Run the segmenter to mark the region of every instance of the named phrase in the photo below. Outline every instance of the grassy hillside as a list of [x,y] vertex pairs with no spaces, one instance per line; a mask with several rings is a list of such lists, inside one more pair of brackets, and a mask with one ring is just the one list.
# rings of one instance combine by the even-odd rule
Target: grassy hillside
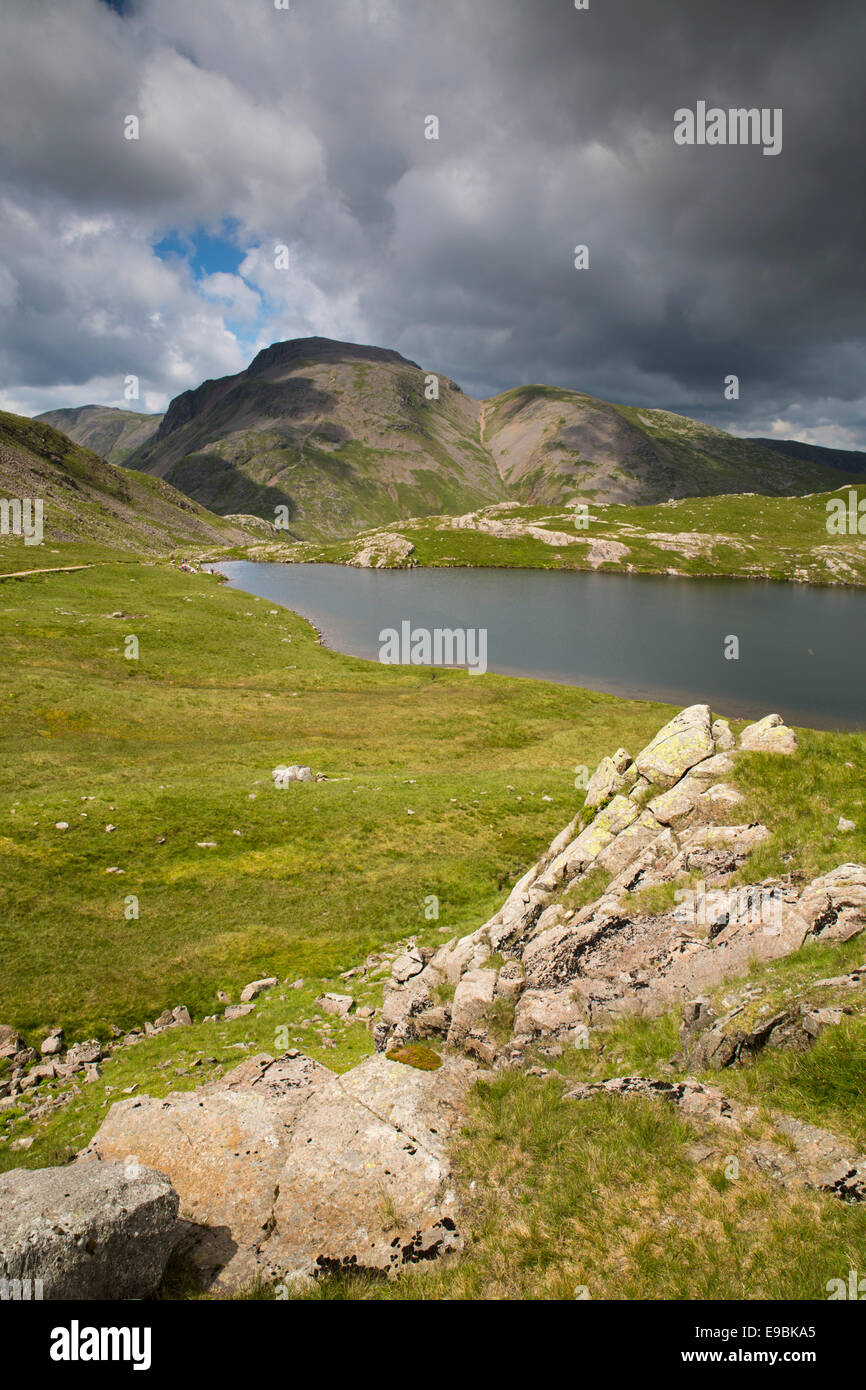
[[146,442],[157,429],[163,417],[158,414],[144,414],[140,412],[96,405],[87,405],[79,407],[60,409],[39,414],[35,419],[56,428],[78,443],[116,465],[123,465],[131,452]]
[[[833,497],[848,498],[848,486],[837,492],[798,497],[732,496],[680,500],[647,507],[590,503],[586,530],[577,523],[575,509],[502,505],[461,517],[416,518],[386,529],[327,545],[263,546],[250,553],[255,558],[351,563],[372,544],[383,556],[383,567],[428,566],[482,566],[615,571],[696,576],[730,576],[858,585],[866,582],[866,536],[827,534],[827,502]],[[389,555],[385,541],[391,534],[404,538],[415,550],[395,547]],[[853,489],[859,498],[866,499],[865,485]]]
[[576,496],[607,502],[654,503],[671,498],[752,492],[774,495],[794,495],[834,487],[858,475],[859,459],[849,474],[836,459],[830,466],[814,459],[787,457],[757,441],[740,438],[678,414],[605,402],[579,392],[543,386],[525,386],[486,401],[484,439],[513,495],[522,502],[556,506]]
[[12,534],[0,537],[0,568],[2,572],[81,562],[81,550],[60,560],[51,546],[73,541],[87,550],[105,548],[133,554],[160,553],[179,547],[203,547],[248,543],[250,535],[240,527],[211,514],[161,480],[116,467],[45,423],[0,411],[0,498],[43,499],[45,544],[25,545]]

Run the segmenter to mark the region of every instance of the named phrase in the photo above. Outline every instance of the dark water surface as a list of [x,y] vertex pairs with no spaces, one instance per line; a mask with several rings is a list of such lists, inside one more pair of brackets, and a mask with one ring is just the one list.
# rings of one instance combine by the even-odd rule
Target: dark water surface
[[[819,728],[866,728],[866,591],[778,583],[498,569],[372,571],[332,565],[286,565],[237,561],[212,566],[238,588],[287,607],[312,621],[332,649],[376,660],[380,652],[379,632],[408,620],[414,628],[486,628],[488,670],[587,687],[625,696],[685,703],[707,702],[720,714],[758,717],[776,710],[792,723]],[[733,634],[740,639],[740,660],[725,660],[725,640]]]

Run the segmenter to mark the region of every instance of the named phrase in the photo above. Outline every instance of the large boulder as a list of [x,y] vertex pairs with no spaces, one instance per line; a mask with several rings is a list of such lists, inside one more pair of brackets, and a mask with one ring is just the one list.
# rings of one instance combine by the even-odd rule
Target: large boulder
[[798,748],[798,741],[795,732],[784,724],[780,716],[774,713],[746,727],[740,737],[740,748],[745,751],[753,751],[775,753],[789,755],[796,753]]
[[42,1283],[42,1297],[48,1300],[97,1300],[142,1299],[151,1295],[159,1283],[181,1230],[177,1221],[179,1200],[167,1176],[131,1163],[88,1160],[61,1167],[31,1170],[15,1169],[0,1175],[0,1278]]
[[142,1096],[115,1103],[86,1151],[104,1159],[136,1160],[168,1174],[180,1198],[181,1214],[188,1223],[186,1244],[193,1263],[207,1280],[218,1276],[223,1283],[237,1282],[255,1273],[254,1251],[267,1234],[272,1215],[274,1194],[286,1152],[288,1126],[317,1088],[335,1078],[328,1069],[304,1057],[274,1059],[264,1053],[247,1060],[220,1081],[192,1092],[174,1093],[160,1099]]
[[337,1269],[366,1270],[391,1275],[407,1264],[430,1259],[462,1248],[458,1200],[451,1172],[449,1142],[462,1125],[464,1093],[477,1071],[467,1059],[446,1058],[435,1070],[420,1069],[377,1054],[318,1090],[292,1125],[274,1207],[274,1229],[260,1256],[266,1273],[273,1279]]
[[714,754],[716,750],[712,732],[709,706],[699,704],[684,709],[659,731],[650,743],[635,759],[637,770],[652,785],[668,788],[673,787],[691,767]]

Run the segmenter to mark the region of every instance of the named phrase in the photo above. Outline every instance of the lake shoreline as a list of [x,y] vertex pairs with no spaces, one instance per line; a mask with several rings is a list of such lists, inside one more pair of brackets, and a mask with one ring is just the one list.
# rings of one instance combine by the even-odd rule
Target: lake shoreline
[[[458,566],[379,570],[321,562],[300,568],[298,564],[221,560],[207,566],[225,582],[289,609],[309,622],[323,647],[362,660],[379,661],[378,635],[406,618],[409,609],[424,630],[465,626],[454,617],[466,608],[474,610],[470,627],[490,627],[494,652],[487,669],[493,675],[575,686],[620,698],[682,703],[705,698],[731,718],[748,718],[775,706],[797,727],[852,733],[866,728],[860,695],[862,655],[851,666],[849,622],[862,622],[852,586],[836,588],[789,584],[775,579],[754,580],[752,593],[725,584],[716,595],[704,585],[657,595],[651,581],[672,576],[620,573],[609,586],[592,572]],[[719,662],[721,641],[742,629],[745,663]],[[451,581],[468,568],[487,582],[468,591]],[[568,580],[551,579],[551,574],[579,576],[578,603]],[[544,642],[539,635],[552,620],[559,637]],[[739,669],[747,673],[741,685],[730,674]],[[445,585],[428,582],[437,570]],[[504,580],[512,596],[500,592]]]

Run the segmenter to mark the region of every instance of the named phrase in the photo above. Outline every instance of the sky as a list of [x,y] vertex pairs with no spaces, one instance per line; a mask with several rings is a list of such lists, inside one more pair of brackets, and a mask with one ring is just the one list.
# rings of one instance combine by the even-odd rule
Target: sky
[[[532,381],[573,388],[610,400],[677,411],[740,434],[776,435],[839,447],[866,448],[864,140],[866,8],[860,0],[591,0],[579,11],[571,0],[288,0],[112,0],[4,0],[0,52],[0,407],[24,414],[93,402],[155,412],[202,380],[241,371],[259,348],[279,339],[318,335],[393,348],[479,397]],[[782,151],[769,157],[756,145],[680,145],[674,140],[675,112],[698,104],[782,110]],[[574,268],[577,245],[588,246],[588,269]],[[725,399],[725,380],[739,378],[739,400]],[[139,379],[138,399],[124,398],[129,377]]]

